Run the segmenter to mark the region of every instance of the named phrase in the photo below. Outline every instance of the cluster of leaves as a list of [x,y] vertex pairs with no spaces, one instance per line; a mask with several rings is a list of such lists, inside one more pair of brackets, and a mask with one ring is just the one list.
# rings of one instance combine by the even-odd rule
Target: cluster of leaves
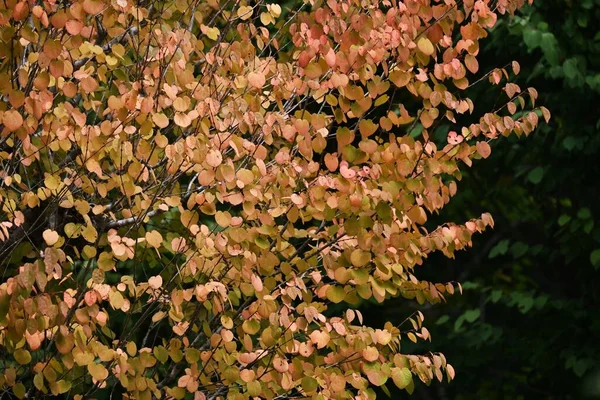
[[[420,311],[405,318],[412,326],[386,324],[379,329],[366,326],[354,305],[397,297],[436,304],[461,286],[456,282],[431,282],[417,278],[416,269],[435,251],[448,257],[470,245],[472,235],[494,224],[488,213],[463,224],[427,222],[455,196],[462,167],[491,154],[489,142],[509,134],[528,135],[549,112],[542,107],[531,111],[538,93],[508,81],[519,69],[517,62],[477,75],[479,44],[502,14],[516,12],[523,0],[473,1],[345,1],[309,2],[289,11],[265,2],[87,0],[53,1],[8,0],[0,5],[0,164],[0,249],[3,277],[0,287],[0,389],[20,399],[64,394],[78,399],[116,391],[126,398],[348,398],[369,399],[390,380],[400,389],[413,390],[413,375],[427,383],[455,375],[442,353],[412,354],[401,351],[401,342],[431,339]],[[487,82],[505,97],[499,105],[477,115],[465,90],[480,82]],[[454,129],[438,141],[434,135],[440,122],[449,121]]]
[[[461,254],[455,263],[438,262],[446,268],[436,268],[435,276],[464,281],[464,296],[453,297],[451,302],[425,313],[428,318],[438,316],[439,322],[429,327],[439,347],[460,373],[452,385],[427,388],[421,398],[484,399],[568,399],[599,398],[600,347],[597,338],[600,334],[600,326],[596,311],[599,307],[600,205],[597,200],[600,178],[600,118],[600,37],[593,21],[600,19],[600,2],[596,0],[578,1],[551,0],[536,2],[511,19],[502,19],[485,43],[479,61],[483,69],[517,57],[523,70],[515,83],[533,85],[539,89],[540,100],[553,111],[552,123],[527,138],[501,141],[490,158],[478,168],[466,171],[459,193],[444,211],[446,218],[463,219],[480,210],[491,211],[496,222],[494,231],[476,238],[474,243],[482,254]],[[477,104],[494,104],[497,96],[481,90],[471,96]],[[392,321],[399,318],[386,314]]]

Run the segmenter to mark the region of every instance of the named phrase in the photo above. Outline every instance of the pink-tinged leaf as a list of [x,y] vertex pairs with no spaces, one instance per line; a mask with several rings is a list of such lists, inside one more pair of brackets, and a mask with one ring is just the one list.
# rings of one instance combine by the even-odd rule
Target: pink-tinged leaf
[[477,142],[476,147],[478,153],[483,159],[488,158],[491,153],[491,148],[489,144],[485,141],[481,141]]
[[464,141],[464,137],[456,132],[454,131],[450,131],[447,136],[447,140],[449,144],[454,145],[456,145],[461,143]]
[[341,162],[340,167],[340,172],[343,177],[347,179],[351,179],[355,177],[356,175],[356,171],[348,167],[348,162],[344,160],[344,161]]
[[548,123],[551,117],[551,113],[550,112],[546,107],[542,106],[541,105],[540,109],[544,118],[545,122]]
[[513,61],[512,64],[512,68],[515,75],[518,75],[520,71],[520,66],[518,62],[517,61]]
[[448,381],[449,382],[454,379],[455,375],[455,371],[452,365],[448,364],[446,366],[446,370]]
[[265,75],[261,72],[251,72],[248,76],[248,81],[251,86],[258,89],[263,87],[265,85],[266,81]]
[[331,68],[335,67],[336,63],[336,57],[335,52],[334,50],[330,48],[328,52],[325,55],[325,60],[328,66]]

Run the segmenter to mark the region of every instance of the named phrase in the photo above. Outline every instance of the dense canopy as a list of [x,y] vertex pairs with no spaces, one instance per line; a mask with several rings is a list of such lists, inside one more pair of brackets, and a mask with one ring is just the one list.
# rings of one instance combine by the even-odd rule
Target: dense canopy
[[[534,108],[537,92],[510,82],[521,69],[516,61],[481,73],[477,59],[482,39],[504,14],[516,12],[524,0],[473,1],[310,1],[287,10],[274,3],[234,1],[22,1],[8,0],[0,5],[0,174],[0,249],[3,278],[0,284],[0,387],[18,398],[39,398],[50,394],[81,398],[116,392],[128,398],[360,398],[375,398],[374,386],[388,392],[387,383],[412,392],[414,375],[423,382],[454,377],[454,370],[441,353],[409,354],[402,351],[403,342],[431,339],[418,310],[401,323],[369,328],[355,305],[397,297],[436,304],[461,288],[458,282],[425,281],[418,277],[419,266],[435,251],[449,257],[471,245],[472,235],[494,224],[489,213],[467,221],[432,225],[430,221],[456,194],[462,170],[491,155],[490,143],[507,135],[529,135],[549,112],[545,107]],[[483,84],[500,95],[496,106],[480,110],[465,90]],[[453,126],[441,139],[435,129],[442,120]]]

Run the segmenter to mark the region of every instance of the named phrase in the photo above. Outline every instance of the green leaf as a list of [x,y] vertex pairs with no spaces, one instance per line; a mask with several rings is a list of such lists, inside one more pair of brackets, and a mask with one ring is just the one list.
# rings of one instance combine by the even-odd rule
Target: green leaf
[[590,257],[591,264],[593,265],[595,269],[598,269],[600,266],[600,249],[595,249],[595,250],[591,252]]
[[257,236],[255,240],[255,244],[261,248],[265,250],[269,249],[271,245],[270,246],[270,242],[265,238],[261,236]]
[[547,303],[549,299],[550,298],[546,295],[542,295],[542,296],[537,297],[535,301],[535,307],[539,309],[542,309]]
[[504,255],[507,253],[509,246],[510,241],[506,239],[499,242],[491,249],[488,257],[491,259],[496,257],[500,255]]
[[539,184],[542,180],[544,175],[544,169],[541,167],[536,167],[529,171],[529,172],[527,176],[528,180],[531,182],[535,184]]
[[389,399],[390,398],[392,397],[390,392],[386,385],[382,385],[380,388],[386,395]]
[[540,47],[541,47],[545,57],[551,65],[556,65],[559,63],[558,46],[557,40],[553,34],[549,32],[544,32],[541,36],[541,40]]
[[242,325],[242,328],[245,333],[252,335],[256,334],[260,329],[260,323],[258,320],[254,319],[249,319],[251,320],[245,320]]
[[412,375],[411,371],[407,368],[392,368],[391,376],[394,383],[399,389],[404,389],[408,387],[412,381]]
[[571,217],[565,214],[564,214],[559,217],[558,222],[559,226],[563,226],[567,224],[571,219]]
[[387,375],[384,369],[383,371],[382,365],[375,363],[363,363],[363,370],[369,382],[375,386],[381,386],[385,384],[388,378],[389,370]]
[[436,325],[441,325],[449,321],[449,319],[450,319],[448,315],[442,315],[441,318],[440,316],[436,322]]
[[262,387],[260,382],[255,380],[247,383],[247,392],[250,396],[255,397],[260,395],[262,391]]
[[534,304],[534,299],[530,296],[521,296],[519,300],[519,308],[520,312],[524,314],[530,311]]
[[312,377],[306,376],[301,380],[301,385],[303,390],[307,392],[307,394],[311,394],[311,393],[315,392],[318,386],[318,381]]
[[564,73],[567,78],[572,79],[576,78],[579,73],[578,64],[576,59],[572,58],[566,60],[563,64],[563,69]]
[[414,391],[415,387],[414,384],[414,380],[411,380],[410,384],[406,387],[406,391],[407,391],[409,395],[412,395]]
[[587,219],[591,218],[592,215],[590,210],[589,209],[584,207],[584,208],[579,209],[577,216],[580,219]]
[[460,332],[460,330],[465,320],[464,314],[463,314],[455,321],[454,328],[455,332]]
[[528,28],[523,31],[523,39],[530,52],[540,46],[541,40],[541,32],[532,28]]
[[480,316],[481,312],[480,309],[474,309],[467,311],[463,314],[465,318],[465,320],[471,323],[475,322]]
[[529,248],[530,247],[526,244],[521,242],[515,242],[511,247],[511,254],[512,252],[514,258],[516,259],[521,257],[526,254]]
[[594,221],[590,219],[586,221],[583,228],[584,232],[588,234],[591,233],[592,230],[594,226]]
[[501,298],[503,294],[501,290],[493,290],[489,298],[493,303],[497,303]]
[[352,265],[358,267],[362,267],[366,265],[370,262],[372,257],[370,252],[366,252],[359,249],[355,249],[351,254],[350,258],[351,260]]
[[583,359],[578,359],[573,368],[573,370],[578,377],[582,377],[588,369],[588,365],[587,360]]
[[411,131],[409,134],[411,137],[418,137],[422,132],[424,128],[422,124],[420,123],[419,123],[415,125],[415,126]]
[[376,210],[378,217],[385,223],[390,223],[392,220],[393,216],[391,207],[385,202],[384,203],[383,201],[378,203]]
[[563,146],[566,150],[570,151],[574,149],[577,144],[577,140],[576,137],[572,136],[567,136],[563,141]]
[[165,347],[161,345],[154,347],[153,352],[154,355],[158,361],[164,364],[168,359],[168,353]]

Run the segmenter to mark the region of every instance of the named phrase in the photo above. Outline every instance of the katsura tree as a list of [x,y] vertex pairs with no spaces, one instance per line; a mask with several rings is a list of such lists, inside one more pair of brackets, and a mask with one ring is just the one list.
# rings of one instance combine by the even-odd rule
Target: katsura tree
[[[442,353],[410,354],[402,351],[402,342],[431,339],[420,311],[408,316],[402,325],[365,326],[359,304],[401,297],[421,303],[439,303],[461,286],[456,282],[429,282],[418,279],[418,268],[433,251],[449,256],[471,244],[471,236],[494,224],[488,213],[475,220],[431,226],[427,217],[439,212],[456,192],[462,169],[490,156],[490,142],[503,136],[529,134],[549,111],[534,104],[536,92],[509,82],[520,69],[517,62],[489,71],[478,72],[479,43],[502,15],[515,13],[525,0],[391,0],[330,0],[282,5],[258,1],[6,0],[0,4],[0,220],[0,387],[3,396],[20,398],[67,397],[238,399],[261,398],[370,399],[391,384],[412,392],[416,378],[426,383],[455,375]],[[467,90],[475,84],[487,85],[499,95],[496,109],[478,110]],[[441,139],[435,129],[442,120],[456,127]]]

